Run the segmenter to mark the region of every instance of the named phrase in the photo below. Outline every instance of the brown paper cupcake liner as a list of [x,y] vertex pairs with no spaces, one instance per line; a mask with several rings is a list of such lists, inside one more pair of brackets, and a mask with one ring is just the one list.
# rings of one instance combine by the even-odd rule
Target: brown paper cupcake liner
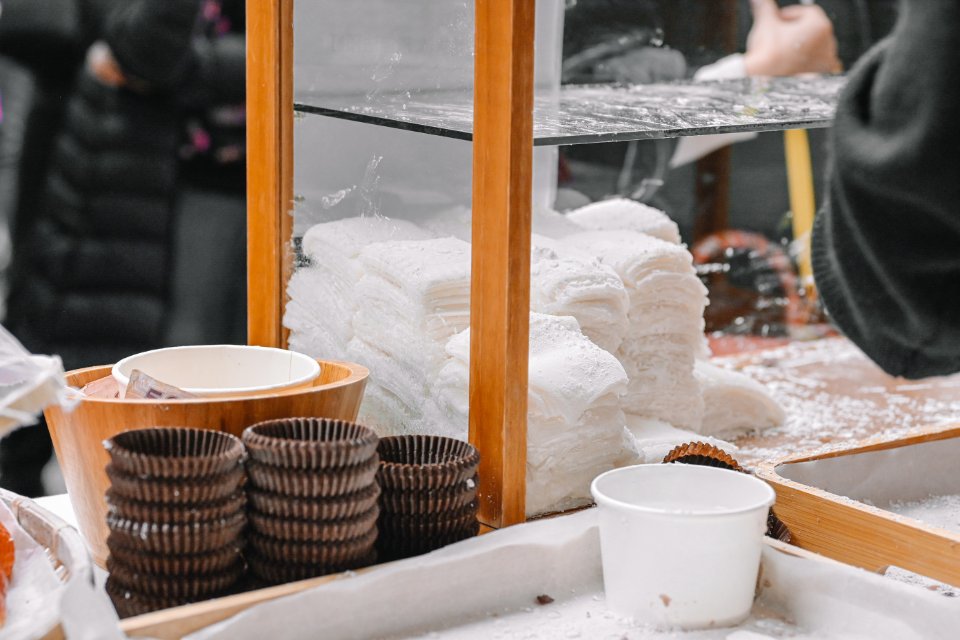
[[406,538],[392,537],[389,532],[381,532],[376,545],[382,561],[395,560],[424,554],[476,536],[479,532],[480,524],[476,523],[462,530],[456,531],[443,536]]
[[256,533],[250,533],[249,541],[252,553],[272,562],[284,564],[317,564],[327,566],[334,566],[354,561],[368,554],[378,538],[377,529],[372,529],[356,539],[332,543],[308,543],[280,540],[263,536]]
[[471,503],[467,508],[444,514],[421,514],[412,516],[391,514],[382,514],[378,521],[378,527],[385,537],[394,538],[398,537],[408,539],[423,537],[440,537],[472,527],[477,520],[477,503]]
[[385,513],[410,515],[417,514],[443,513],[457,510],[465,507],[476,499],[478,479],[476,475],[471,478],[448,488],[423,491],[412,491],[388,490],[381,493],[380,502],[381,512]]
[[225,547],[197,554],[177,554],[169,555],[149,553],[112,544],[108,561],[112,559],[137,572],[165,576],[182,576],[212,574],[225,572],[242,560],[242,546],[238,544],[230,544]]
[[475,477],[479,464],[479,451],[467,442],[439,436],[409,435],[382,438],[378,447],[381,463],[377,478],[383,490],[425,491],[446,488]]
[[180,480],[174,479],[152,480],[126,474],[117,470],[110,463],[105,470],[111,482],[111,488],[113,495],[137,501],[167,504],[205,504],[224,500],[237,492],[243,485],[246,476],[243,468],[239,467],[220,476],[213,476],[207,479],[198,479]]
[[768,513],[766,535],[786,543],[791,543],[792,539],[792,535],[785,523],[776,516],[772,507]]
[[248,463],[248,473],[252,485],[259,490],[292,497],[314,498],[343,496],[367,489],[375,482],[379,462],[376,455],[367,462],[357,466],[319,472],[293,470],[270,466],[254,462]]
[[178,599],[153,598],[137,593],[117,584],[112,578],[108,577],[105,586],[108,594],[120,618],[127,618],[179,606],[190,603],[190,600]]
[[113,490],[108,490],[106,497],[110,513],[125,519],[162,524],[186,524],[211,521],[229,517],[243,510],[246,505],[246,496],[242,491],[238,491],[224,500],[205,504],[196,504],[183,505],[150,503],[127,499],[116,494]]
[[332,468],[357,466],[366,463],[376,452],[379,438],[374,431],[362,425],[346,421],[323,418],[289,418],[289,419],[265,421],[248,427],[242,437],[251,458],[261,464],[296,469],[322,470]]
[[253,490],[248,493],[251,507],[260,513],[280,518],[287,518],[305,520],[334,520],[354,517],[368,511],[377,504],[380,493],[379,486],[374,483],[357,492],[335,497],[314,499],[293,497]]
[[726,452],[716,446],[701,442],[692,442],[677,446],[667,454],[663,460],[664,463],[680,463],[716,467],[741,472],[745,471],[735,459]]
[[283,564],[264,559],[256,555],[252,555],[248,558],[251,573],[257,578],[271,585],[283,584],[367,567],[377,563],[377,553],[375,549],[371,549],[367,554],[347,563],[327,565],[317,564]]
[[276,539],[301,542],[337,542],[354,539],[363,536],[371,529],[376,528],[379,511],[378,507],[374,506],[364,513],[352,518],[332,521],[314,521],[283,519],[250,511],[248,517],[252,530],[262,535]]
[[181,525],[162,524],[134,521],[108,515],[107,522],[110,532],[107,543],[111,550],[116,547],[162,554],[195,554],[204,553],[237,543],[246,524],[245,513],[239,513],[232,517],[210,522]]
[[129,475],[152,478],[203,478],[225,474],[241,466],[244,450],[240,439],[228,433],[202,429],[173,427],[131,430],[121,433],[103,443],[109,454],[115,469]]
[[203,575],[164,576],[141,572],[111,558],[107,564],[110,577],[120,589],[137,593],[148,597],[169,600],[196,600],[210,598],[225,592],[236,584],[243,575],[245,566],[241,560],[222,572]]

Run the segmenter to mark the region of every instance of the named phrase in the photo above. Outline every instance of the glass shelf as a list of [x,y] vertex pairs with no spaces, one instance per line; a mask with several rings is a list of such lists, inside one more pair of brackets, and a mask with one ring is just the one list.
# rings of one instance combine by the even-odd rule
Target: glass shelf
[[[844,78],[837,76],[796,78],[753,78],[718,81],[639,85],[564,85],[556,99],[538,98],[535,105],[534,134],[536,146],[596,143],[753,131],[770,131],[798,128],[820,128],[831,126],[838,95],[844,84]],[[472,140],[472,96],[470,92],[425,92],[421,91],[354,96],[313,95],[300,92],[295,96],[295,111],[301,114],[314,114],[463,140]]]

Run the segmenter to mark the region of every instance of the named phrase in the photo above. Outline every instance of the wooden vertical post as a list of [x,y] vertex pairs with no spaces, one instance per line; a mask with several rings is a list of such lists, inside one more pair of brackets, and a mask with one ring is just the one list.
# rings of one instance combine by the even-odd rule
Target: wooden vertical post
[[474,129],[473,138],[473,190],[470,403],[470,440],[479,447],[482,455],[480,473],[480,520],[493,528],[521,522],[525,518],[527,385],[528,366],[533,124],[535,0],[476,0]]
[[246,12],[247,28],[247,215],[247,274],[248,342],[253,345],[284,346],[282,316],[285,298],[284,285],[292,263],[288,248],[292,223],[288,211],[293,199],[292,170],[293,165],[292,128],[293,117],[292,46],[293,33],[292,0],[247,0]]

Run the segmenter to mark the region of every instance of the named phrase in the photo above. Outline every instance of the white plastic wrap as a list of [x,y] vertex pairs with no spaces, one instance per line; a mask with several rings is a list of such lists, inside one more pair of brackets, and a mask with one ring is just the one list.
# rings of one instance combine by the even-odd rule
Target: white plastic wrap
[[47,405],[59,402],[69,402],[62,363],[59,357],[35,355],[30,354],[11,333],[0,325],[0,438],[19,427],[34,424],[38,415]]

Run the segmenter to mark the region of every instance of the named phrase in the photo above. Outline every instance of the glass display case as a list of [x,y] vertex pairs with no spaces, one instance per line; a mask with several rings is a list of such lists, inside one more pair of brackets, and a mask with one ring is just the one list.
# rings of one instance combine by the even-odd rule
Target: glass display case
[[[678,351],[692,362],[702,339],[703,295],[675,226],[654,214],[638,242],[661,260],[666,277],[651,280],[634,253],[615,260],[622,239],[610,238],[583,213],[578,228],[556,211],[559,146],[829,127],[842,77],[736,78],[704,82],[564,84],[563,47],[564,0],[355,0],[266,0],[248,5],[249,200],[249,342],[295,349],[316,357],[357,361],[372,370],[361,418],[383,433],[429,432],[470,439],[481,449],[480,518],[493,528],[582,503],[595,471],[621,463],[624,410],[682,426],[696,419],[696,402],[657,408],[651,395],[663,371],[619,365],[628,357],[650,363]],[[649,289],[677,307],[676,316],[657,316],[636,297]],[[667,340],[662,332],[629,329],[690,320],[688,337]],[[614,453],[600,460],[582,441],[598,442]],[[557,240],[576,234],[577,250],[567,253]],[[627,395],[639,405],[631,407],[610,399]],[[590,287],[573,285],[586,272]],[[671,377],[672,393],[686,384]],[[811,178],[801,175],[796,192]]]

